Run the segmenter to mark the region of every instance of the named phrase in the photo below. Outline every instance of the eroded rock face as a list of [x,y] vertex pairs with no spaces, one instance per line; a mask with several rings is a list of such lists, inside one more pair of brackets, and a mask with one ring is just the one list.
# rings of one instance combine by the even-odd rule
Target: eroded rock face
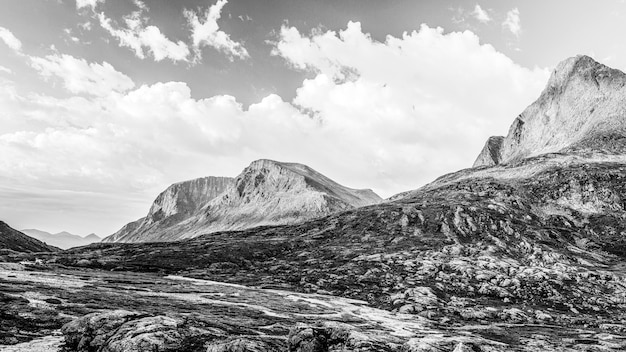
[[601,149],[605,148],[625,150],[626,120],[626,76],[623,72],[607,67],[586,56],[576,56],[560,63],[553,73],[545,89],[539,98],[515,119],[502,143],[501,148],[492,148],[489,141],[473,166],[489,166],[521,160],[528,157],[559,151],[569,148],[586,148]]
[[208,178],[195,180],[173,185],[160,195],[154,203],[147,217],[127,225],[115,234],[106,238],[103,242],[131,242],[170,241],[193,237],[203,234],[226,230],[239,230],[257,226],[291,224],[334,213],[380,202],[382,199],[372,191],[352,189],[341,185],[305,165],[264,160],[257,160],[245,169],[236,179],[218,178]]
[[267,160],[259,160],[254,162],[241,173],[224,193],[207,204],[196,224],[196,234],[227,230],[237,230],[264,225],[276,225],[297,223],[337,212],[377,203],[383,199],[370,190],[356,190],[341,185],[305,165],[293,163],[286,163]]
[[170,229],[187,220],[208,202],[223,192],[227,187],[233,183],[233,179],[228,177],[204,177],[171,185],[155,199],[146,217],[137,220],[126,225],[116,233],[104,239],[103,242],[137,242],[153,240],[162,240],[167,238]]

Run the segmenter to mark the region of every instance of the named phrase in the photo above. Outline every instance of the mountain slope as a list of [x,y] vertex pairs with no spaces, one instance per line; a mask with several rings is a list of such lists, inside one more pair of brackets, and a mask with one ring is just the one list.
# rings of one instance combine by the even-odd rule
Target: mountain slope
[[[177,184],[169,188],[157,198],[147,217],[127,225],[117,233],[105,239],[104,242],[126,242],[171,241],[218,231],[243,229],[257,226],[291,224],[337,212],[380,202],[381,198],[370,190],[357,190],[343,186],[305,165],[264,160],[259,160],[252,163],[234,179],[223,179],[221,187],[211,188],[207,194],[207,187],[193,186],[191,193],[188,182]],[[180,199],[187,199],[189,194],[195,194],[196,200],[181,202]]]
[[59,249],[28,236],[23,233],[12,228],[0,220],[0,249],[7,249],[19,252],[49,252],[56,251]]
[[96,242],[98,242],[102,239],[94,234],[83,237],[69,233],[65,231],[59,233],[53,234],[43,231],[35,229],[25,229],[21,231],[27,235],[43,242],[62,249],[87,245]]
[[252,163],[237,177],[234,183],[224,193],[207,204],[198,218],[194,220],[193,225],[197,230],[192,231],[193,235],[217,231],[242,229],[264,225],[291,224],[337,212],[377,203],[383,200],[371,190],[356,190],[343,186],[305,165],[294,163],[287,163],[268,160],[259,160]]
[[568,148],[579,149],[591,148],[595,150],[618,148],[619,151],[625,151],[626,119],[626,74],[601,64],[586,56],[577,56],[561,62],[555,70],[540,97],[517,117],[499,146],[495,145],[490,150],[491,157],[481,154],[473,166],[490,166],[501,163],[513,162],[529,157],[564,150]]
[[173,184],[160,194],[153,203],[146,217],[139,219],[124,226],[114,234],[105,238],[102,242],[125,242],[148,241],[164,236],[176,236],[174,227],[185,221],[209,201],[221,193],[233,182],[233,178],[223,177],[205,177]]

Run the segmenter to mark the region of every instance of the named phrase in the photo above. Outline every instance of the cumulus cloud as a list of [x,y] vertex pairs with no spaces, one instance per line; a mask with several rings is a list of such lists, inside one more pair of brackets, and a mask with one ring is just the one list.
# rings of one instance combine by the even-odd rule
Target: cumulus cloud
[[473,17],[482,23],[487,23],[491,21],[492,19],[489,15],[487,11],[481,8],[480,4],[476,4],[472,13]]
[[509,31],[516,36],[519,37],[521,33],[522,29],[520,19],[520,12],[518,8],[515,8],[507,12],[507,16],[504,22],[502,23],[503,27]]
[[[372,187],[383,196],[418,187],[444,173],[470,166],[489,134],[505,133],[513,118],[538,96],[547,79],[548,71],[521,67],[470,32],[444,33],[441,29],[422,26],[419,30],[380,42],[363,32],[359,23],[350,22],[345,30],[304,34],[292,27],[282,27],[273,52],[295,68],[313,72],[313,77],[304,81],[291,102],[271,94],[246,109],[232,96],[222,95],[196,100],[185,82],[163,82],[133,88],[107,64],[87,63],[80,59],[57,56],[43,58],[40,71],[62,79],[70,64],[80,73],[75,83],[63,82],[70,91],[85,92],[97,84],[109,87],[98,94],[85,94],[62,99],[43,95],[20,95],[6,80],[0,82],[0,180],[30,192],[41,194],[60,191],[83,194],[93,193],[94,202],[100,202],[103,194],[121,204],[130,199],[134,202],[107,225],[111,233],[134,216],[142,216],[153,196],[172,182],[208,175],[235,175],[252,160],[263,158],[306,163],[349,187]],[[92,223],[104,222],[94,213]],[[110,75],[118,79],[99,79]]]
[[96,8],[99,2],[100,3],[106,1],[104,0],[76,0],[76,8],[79,9],[86,7],[90,7],[92,10]]
[[15,37],[15,36],[11,31],[6,28],[2,27],[0,27],[0,38],[8,47],[17,52],[21,52],[22,45],[21,41]]
[[363,153],[354,157],[362,164],[377,165],[373,169],[386,175],[377,180],[387,179],[389,189],[409,186],[412,180],[422,183],[443,173],[469,165],[489,134],[499,131],[504,134],[513,117],[537,97],[548,77],[545,70],[531,70],[521,67],[489,45],[481,45],[477,36],[469,31],[444,34],[442,29],[423,25],[420,30],[404,34],[401,38],[387,37],[385,42],[377,42],[361,30],[360,24],[351,22],[345,30],[337,32],[332,31],[303,35],[295,27],[283,27],[274,53],[283,57],[295,68],[311,70],[318,73],[314,79],[307,80],[299,90],[294,103],[308,111],[313,111],[324,120],[324,129],[345,132],[343,150],[352,150],[357,144]]
[[142,14],[148,9],[145,4],[139,0],[134,0],[138,10],[124,17],[126,28],[116,26],[111,19],[107,17],[104,13],[99,13],[98,17],[100,24],[109,34],[118,39],[120,46],[127,47],[134,51],[135,54],[138,58],[145,59],[147,51],[153,57],[155,61],[161,61],[165,59],[169,59],[173,61],[186,61],[190,52],[188,46],[182,41],[175,42],[169,39],[162,33],[158,27],[151,25],[146,25],[148,18]]
[[234,58],[244,59],[249,57],[247,50],[239,43],[232,40],[229,35],[223,31],[219,30],[219,26],[217,22],[220,18],[223,7],[227,4],[227,0],[218,0],[214,5],[210,6],[200,18],[193,10],[185,10],[185,16],[192,31],[192,35],[193,47],[196,53],[197,57],[200,57],[200,49],[204,46],[212,47],[226,54],[231,60]]
[[85,93],[95,95],[106,95],[112,92],[123,92],[133,88],[135,84],[129,77],[122,73],[115,70],[112,65],[106,62],[101,64],[95,63],[89,63],[83,59],[78,59],[70,55],[59,55],[55,54],[44,57],[31,57],[31,64],[44,78],[56,77],[62,80],[66,89],[73,93]]

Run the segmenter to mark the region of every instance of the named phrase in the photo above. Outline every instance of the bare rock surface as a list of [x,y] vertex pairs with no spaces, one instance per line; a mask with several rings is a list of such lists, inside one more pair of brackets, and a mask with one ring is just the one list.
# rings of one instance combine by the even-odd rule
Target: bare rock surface
[[146,217],[139,219],[126,225],[116,233],[105,238],[103,242],[126,242],[149,241],[174,235],[169,234],[170,230],[189,218],[208,202],[223,192],[233,182],[233,178],[223,177],[204,177],[171,185],[155,199]]

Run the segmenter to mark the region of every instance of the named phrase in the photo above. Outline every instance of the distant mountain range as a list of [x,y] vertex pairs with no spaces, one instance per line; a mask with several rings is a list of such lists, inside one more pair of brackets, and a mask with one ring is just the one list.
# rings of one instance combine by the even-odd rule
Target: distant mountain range
[[0,221],[0,249],[6,249],[18,252],[49,252],[56,251],[59,249],[36,239],[31,237],[19,231],[12,228],[4,222]]
[[338,212],[377,203],[383,200],[371,190],[358,190],[343,186],[305,165],[261,159],[252,163],[234,179],[225,177],[207,177],[179,183],[172,185],[156,198],[147,216],[126,225],[116,233],[104,239],[103,242],[142,242],[179,240],[218,231],[241,230],[258,226],[292,224]]
[[78,236],[65,231],[54,234],[48,232],[35,229],[25,229],[21,232],[29,236],[45,243],[62,249],[66,249],[74,247],[82,246],[101,241],[101,238],[92,233],[84,237]]

